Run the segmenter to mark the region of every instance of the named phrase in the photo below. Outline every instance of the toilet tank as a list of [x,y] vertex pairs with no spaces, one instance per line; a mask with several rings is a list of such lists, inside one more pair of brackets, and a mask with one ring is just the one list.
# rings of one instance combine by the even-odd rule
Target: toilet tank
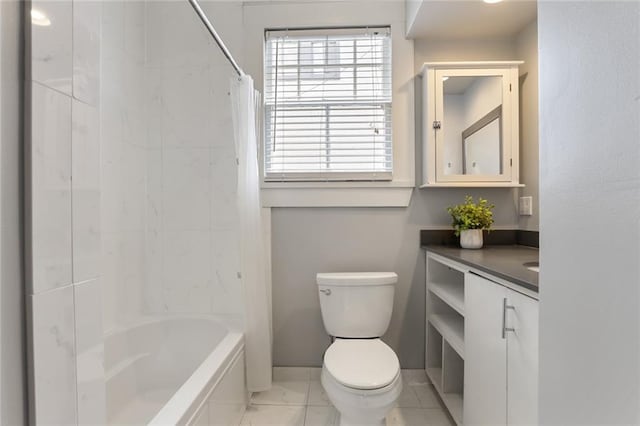
[[326,331],[332,336],[346,338],[368,338],[381,337],[387,330],[391,317],[393,306],[394,290],[398,279],[397,274],[390,272],[367,272],[363,273],[317,273],[317,280],[322,316]]

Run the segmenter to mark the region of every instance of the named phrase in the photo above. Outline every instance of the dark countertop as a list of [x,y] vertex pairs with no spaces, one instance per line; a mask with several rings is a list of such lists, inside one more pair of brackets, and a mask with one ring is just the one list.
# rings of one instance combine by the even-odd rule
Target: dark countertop
[[437,245],[421,245],[423,249],[474,268],[523,287],[534,292],[538,292],[538,273],[527,269],[522,263],[539,261],[539,252],[537,248],[519,245],[499,245],[493,246],[489,245],[477,250],[463,249],[456,247]]

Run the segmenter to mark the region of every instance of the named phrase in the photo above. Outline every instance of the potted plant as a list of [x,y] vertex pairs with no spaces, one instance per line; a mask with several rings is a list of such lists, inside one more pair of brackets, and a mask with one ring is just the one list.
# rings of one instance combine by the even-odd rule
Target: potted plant
[[447,209],[448,213],[452,216],[455,235],[460,237],[460,244],[462,248],[473,249],[478,249],[483,247],[483,230],[490,230],[493,221],[492,209],[496,206],[489,204],[487,200],[480,197],[478,203],[474,203],[473,198],[467,195],[465,198],[465,203],[454,206]]

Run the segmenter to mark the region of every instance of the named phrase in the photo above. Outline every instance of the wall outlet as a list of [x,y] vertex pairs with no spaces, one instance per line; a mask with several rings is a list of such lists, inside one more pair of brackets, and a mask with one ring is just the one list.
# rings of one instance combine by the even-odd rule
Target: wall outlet
[[519,200],[519,214],[522,216],[531,216],[532,214],[532,196],[528,196],[524,197],[520,197]]

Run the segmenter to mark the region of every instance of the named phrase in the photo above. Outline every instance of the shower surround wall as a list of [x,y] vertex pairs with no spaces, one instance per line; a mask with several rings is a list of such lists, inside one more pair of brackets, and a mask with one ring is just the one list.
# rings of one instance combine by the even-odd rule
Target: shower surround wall
[[[27,24],[27,81],[28,111],[26,119],[27,262],[31,420],[35,423],[64,424],[105,424],[109,396],[105,393],[103,334],[148,314],[221,314],[239,317],[242,311],[236,227],[235,186],[236,171],[228,86],[232,71],[186,2],[101,1],[31,1],[31,7],[47,15],[51,25]],[[234,37],[243,20],[241,4],[204,3],[204,8],[234,51],[242,49],[242,35]]]
[[[232,71],[187,2],[104,2],[103,7],[102,91],[102,189],[103,267],[105,286],[104,315],[106,331],[128,324],[144,315],[169,314],[209,314],[232,315],[235,322],[242,312],[236,221],[236,168],[229,96],[229,81]],[[242,6],[237,3],[204,2],[203,7],[231,49],[242,50],[242,35],[235,31],[242,23]]]
[[81,1],[31,1],[30,6],[47,16],[50,25],[26,24],[26,80],[25,84],[27,111],[25,122],[26,148],[26,260],[27,300],[29,313],[30,417],[32,423],[65,424],[98,424],[104,422],[104,392],[101,302],[100,244],[99,121],[99,60],[100,8],[98,3]]
[[100,168],[102,187],[101,217],[102,231],[102,265],[104,288],[104,331],[110,331],[118,324],[122,324],[141,314],[142,284],[145,278],[145,245],[147,145],[145,73],[145,3],[136,1],[127,2],[111,1],[102,3],[101,96],[101,161]]
[[[238,277],[239,265],[236,195],[236,167],[229,87],[233,71],[194,12],[186,1],[176,2],[150,2],[147,6],[147,41],[148,115],[147,186],[148,194],[146,240],[146,276],[143,309],[148,313],[222,314],[237,317],[242,313],[241,281]],[[242,26],[242,5],[238,2],[205,2],[201,5],[228,46],[238,57],[242,55],[242,33],[236,30]]]

